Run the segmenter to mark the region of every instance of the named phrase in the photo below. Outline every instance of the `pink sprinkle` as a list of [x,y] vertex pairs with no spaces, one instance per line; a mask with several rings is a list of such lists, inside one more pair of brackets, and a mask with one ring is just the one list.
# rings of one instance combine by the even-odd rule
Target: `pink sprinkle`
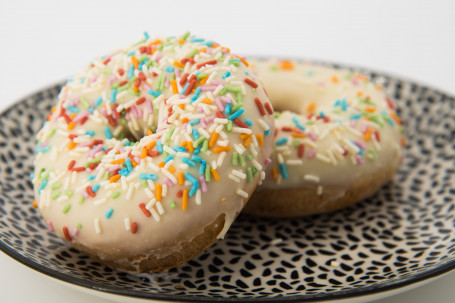
[[147,99],[145,102],[146,106],[147,109],[149,114],[153,114],[153,107],[150,100]]
[[77,98],[75,98],[71,100],[70,103],[71,106],[77,106],[79,102],[79,99]]
[[85,198],[89,198],[89,194],[85,191],[87,190],[82,190],[81,193],[84,197]]
[[101,114],[106,117],[108,116],[107,111],[104,107],[101,111]]
[[158,55],[155,60],[157,62],[159,62],[163,56],[162,55]]
[[201,127],[205,129],[207,127],[206,123],[204,119],[201,119],[200,122]]
[[351,81],[353,85],[357,86],[359,84],[357,80],[354,78],[352,78],[352,81]]
[[119,147],[119,151],[120,153],[124,153],[124,149],[121,147]]
[[317,151],[315,150],[317,149],[313,149],[309,151],[308,154],[308,158],[313,158],[316,154]]
[[90,141],[87,141],[80,143],[80,147],[86,147],[90,145]]
[[356,128],[357,123],[357,119],[352,119],[350,122],[350,126],[354,128],[355,126]]
[[201,89],[201,91],[213,91],[218,87],[216,86],[202,86]]
[[224,112],[224,106],[221,102],[220,98],[216,98],[215,101],[216,104],[218,108],[221,112]]
[[202,193],[203,192],[207,192],[207,185],[203,176],[200,176],[199,179],[201,186]]
[[265,161],[265,165],[268,165],[272,163],[272,160],[269,158],[268,157]]
[[141,162],[141,158],[138,156],[134,156],[133,158],[135,162],[139,164]]
[[368,126],[366,124],[362,126],[361,131],[363,133],[365,133],[367,130]]
[[117,54],[121,53],[123,51],[120,50],[118,51],[116,51],[111,54],[110,55],[106,57],[106,59],[109,58],[111,58]]
[[165,85],[166,88],[168,88],[170,84],[170,74],[168,74],[166,78]]
[[110,87],[117,79],[118,78],[114,75],[111,75],[108,80],[107,83],[107,87]]
[[43,142],[38,146],[41,148],[48,146],[48,142]]
[[122,166],[118,164],[116,164],[112,166],[109,170],[111,173],[120,168],[122,168]]
[[198,107],[197,109],[197,113],[202,113],[203,111],[202,107]]
[[226,103],[231,103],[232,101],[233,100],[229,97],[227,96],[224,96],[220,97],[221,101],[225,102]]
[[74,228],[72,231],[72,237],[75,237],[79,235],[79,229],[78,228]]
[[143,82],[142,86],[146,91],[151,90],[151,88],[147,83]]
[[74,121],[75,123],[90,115],[90,113],[87,109],[86,111],[79,114],[73,119],[73,123]]
[[216,86],[221,85],[222,85],[224,84],[220,81],[216,80],[212,80],[211,84]]
[[168,178],[167,178],[162,182],[164,183],[169,187],[175,186],[174,185],[174,183]]
[[134,117],[137,118],[141,118],[141,117],[136,107],[135,106],[131,106],[130,108],[132,113],[133,113]]
[[318,140],[317,139],[317,135],[315,133],[311,132],[308,133],[308,134],[310,138],[314,141]]
[[325,85],[325,83],[323,82],[319,82],[315,84],[320,87],[324,87]]
[[98,76],[93,77],[90,81],[90,84],[92,84],[96,82],[98,78]]
[[180,76],[180,71],[177,67],[175,70],[174,68],[174,71],[176,78],[180,78],[181,74]]
[[210,116],[208,117],[207,117],[203,120],[207,123],[210,123],[214,121],[215,117],[216,116]]
[[365,150],[365,146],[360,141],[356,139],[355,141],[354,139],[354,142],[360,149]]
[[53,232],[54,232],[54,229],[52,221],[48,220],[47,223],[47,225],[50,231]]
[[361,155],[356,155],[356,161],[358,165],[362,165],[364,163],[363,159]]
[[94,155],[100,151],[101,151],[101,150],[103,146],[100,144],[96,146],[97,147],[93,149],[88,152],[87,156],[90,157],[94,157]]

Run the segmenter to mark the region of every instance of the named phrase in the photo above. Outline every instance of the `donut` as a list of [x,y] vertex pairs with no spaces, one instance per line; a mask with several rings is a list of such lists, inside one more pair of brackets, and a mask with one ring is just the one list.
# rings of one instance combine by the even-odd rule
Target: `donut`
[[274,217],[293,217],[330,212],[350,205],[371,195],[392,178],[400,163],[405,142],[402,123],[396,112],[396,105],[384,92],[380,85],[372,83],[369,77],[360,73],[311,63],[285,60],[280,61],[258,60],[253,63],[275,109],[276,124],[272,156],[272,164],[265,181],[256,191],[246,207],[245,212],[258,215]]
[[262,86],[244,59],[230,53],[229,49],[217,43],[188,34],[177,37],[150,38],[146,33],[144,38],[133,45],[96,59],[67,81],[59,94],[58,101],[37,136],[35,166],[33,181],[36,204],[49,228],[76,248],[113,267],[135,272],[161,271],[182,264],[203,251],[224,235],[256,187],[265,178],[265,167],[271,153],[274,129],[274,113]]

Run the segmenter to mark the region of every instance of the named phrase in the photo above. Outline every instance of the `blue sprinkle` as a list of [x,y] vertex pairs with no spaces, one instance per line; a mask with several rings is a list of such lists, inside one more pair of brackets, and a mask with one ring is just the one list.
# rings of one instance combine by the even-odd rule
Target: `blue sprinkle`
[[127,168],[122,168],[124,169],[119,170],[119,174],[122,176],[128,176],[130,172]]
[[139,177],[142,180],[152,180],[154,181],[158,179],[158,176],[153,174],[140,174]]
[[198,184],[198,180],[189,173],[185,173],[185,178],[193,184]]
[[112,88],[111,90],[110,101],[111,103],[115,103],[116,98],[117,94],[117,90],[116,88]]
[[203,42],[206,41],[202,38],[193,38],[192,37],[191,42]]
[[340,101],[341,100],[337,99],[334,104],[333,107],[336,107],[340,105]]
[[280,166],[280,168],[283,178],[286,179],[288,178],[288,174],[284,163],[282,163],[278,166]]
[[67,106],[67,109],[72,112],[77,113],[79,113],[79,109],[75,107],[71,106]]
[[161,95],[161,92],[159,91],[149,90],[148,93],[149,94],[155,97],[157,97]]
[[284,145],[288,141],[287,138],[283,137],[285,138],[282,138],[275,142],[277,143],[274,143],[278,146]]
[[102,99],[100,96],[94,103],[94,106],[97,107],[101,104],[103,100]]
[[159,153],[161,154],[163,153],[163,149],[161,141],[156,141],[156,146]]
[[186,84],[183,89],[181,93],[181,95],[184,95],[186,91],[187,87],[188,89],[189,83],[186,83]]
[[173,155],[168,155],[164,160],[165,164],[166,163],[171,160],[175,158],[174,157]]
[[193,96],[191,100],[191,104],[192,103],[195,101],[196,101],[200,94],[201,90],[201,88],[199,87],[197,87]]
[[230,72],[228,71],[227,71],[222,75],[222,79],[225,79],[229,77],[230,76]]
[[129,70],[128,68],[128,73],[127,78],[130,79],[134,76],[134,65],[130,65]]
[[174,72],[174,67],[168,66],[165,68],[165,71],[170,73]]
[[94,113],[94,109],[93,108],[89,108],[88,110],[92,115]]
[[195,74],[195,76],[197,76],[202,73],[201,71],[197,71]]
[[105,215],[106,219],[110,219],[111,215],[112,217],[113,209],[111,208],[107,210]]
[[131,56],[135,54],[135,50],[130,51],[128,54],[127,52],[127,56]]
[[182,161],[192,167],[195,167],[196,165],[196,163],[186,157],[182,157]]
[[48,182],[47,178],[46,180],[45,178],[41,183],[38,189],[38,194],[40,194],[43,189],[44,189]]
[[126,141],[125,144],[125,146],[131,146],[131,142],[130,141]]
[[237,118],[244,113],[244,109],[242,108],[239,109],[234,113],[229,116],[229,120],[233,120]]
[[292,119],[292,120],[297,127],[302,130],[305,130],[305,127],[302,125],[300,123],[297,118],[297,117],[294,116]]
[[194,195],[196,192],[199,186],[199,184],[195,183],[191,188],[189,192],[189,196],[191,197],[194,196]]
[[206,167],[206,161],[204,160],[202,160],[200,165],[199,168],[199,173],[200,175],[204,175]]
[[85,78],[80,78],[80,83],[83,83],[81,84],[85,83],[86,78],[85,80]]
[[350,115],[350,120],[359,119],[363,116],[360,114],[356,114],[351,116]]
[[86,131],[86,133],[85,134],[90,136],[94,136],[95,134],[95,132],[93,131]]
[[201,162],[203,160],[198,156],[193,155],[192,158],[193,161],[197,162]]
[[229,64],[234,63],[235,62],[240,63],[240,59],[231,59],[230,61],[229,59]]
[[198,124],[200,121],[200,119],[195,119],[188,121],[188,124],[193,125],[191,126]]
[[148,33],[146,32],[144,32],[144,36],[147,41],[150,37]]
[[225,114],[230,114],[231,110],[231,103],[227,103],[225,109]]
[[181,146],[174,146],[172,149],[177,152],[185,152],[186,150],[186,148]]
[[322,118],[326,117],[325,116],[324,112],[321,111],[320,113],[320,117]]
[[105,126],[104,129],[105,134],[108,139],[112,139],[113,138],[110,130],[109,127]]
[[100,186],[99,184],[95,184],[92,188],[92,189],[93,192],[97,192],[99,190]]
[[96,176],[92,175],[89,175],[88,180],[90,181],[94,180]]
[[202,145],[199,145],[195,150],[194,148],[193,154],[198,155],[199,154],[202,147]]
[[152,180],[154,181],[158,180],[158,176],[153,174],[140,174],[139,177],[139,179],[144,180]]
[[270,129],[269,129],[265,131],[264,132],[265,137],[266,136],[270,135]]
[[30,179],[34,179],[34,174],[32,173],[29,175]]
[[46,146],[38,150],[38,152],[44,153],[50,150],[51,147],[50,146]]
[[204,43],[201,45],[205,45],[210,47],[214,44],[213,43],[212,41],[208,41]]
[[192,132],[193,137],[196,141],[199,137],[199,134],[196,129],[193,129]]
[[247,118],[245,121],[245,122],[250,128],[253,124],[254,123],[250,120],[252,119]]
[[130,159],[131,158],[126,157],[128,158],[125,158],[125,163],[127,168],[130,173],[133,169]]
[[341,107],[343,111],[347,111],[346,110],[349,106],[345,97],[344,99],[343,97]]

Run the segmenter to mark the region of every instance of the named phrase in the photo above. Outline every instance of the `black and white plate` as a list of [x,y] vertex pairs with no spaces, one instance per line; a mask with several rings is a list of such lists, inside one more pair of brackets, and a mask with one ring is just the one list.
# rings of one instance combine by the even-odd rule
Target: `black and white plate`
[[125,301],[134,301],[141,298],[167,301],[274,302],[291,302],[354,299],[360,301],[378,297],[424,283],[455,268],[455,209],[454,205],[455,183],[455,98],[433,89],[381,74],[362,70],[382,85],[397,102],[400,114],[405,122],[408,143],[400,170],[393,180],[373,196],[349,208],[335,213],[298,219],[262,219],[241,215],[224,238],[200,256],[183,265],[164,273],[138,275],[115,270],[96,262],[74,249],[51,233],[32,205],[33,197],[32,184],[28,176],[33,171],[34,137],[55,101],[61,85],[46,88],[18,102],[0,114],[0,249],[14,259],[42,273],[86,290],[97,290],[102,296],[111,295]]

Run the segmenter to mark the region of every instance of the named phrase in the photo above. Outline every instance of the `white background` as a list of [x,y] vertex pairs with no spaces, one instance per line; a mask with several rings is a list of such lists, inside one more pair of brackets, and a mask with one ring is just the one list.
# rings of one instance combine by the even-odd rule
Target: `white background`
[[[231,48],[233,52],[243,55],[261,55],[302,57],[366,67],[420,82],[455,95],[455,1],[283,1],[164,1],[36,1],[0,0],[0,110],[22,97],[43,87],[64,79],[89,62],[93,57],[104,54],[117,47],[127,45],[140,39],[145,30],[152,35],[179,35],[188,30],[198,35],[213,39]],[[23,266],[0,252],[0,296],[2,302],[85,302],[90,303],[107,301],[67,288]],[[434,282],[433,284],[379,302],[453,302],[455,295],[455,273]]]

